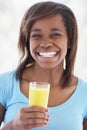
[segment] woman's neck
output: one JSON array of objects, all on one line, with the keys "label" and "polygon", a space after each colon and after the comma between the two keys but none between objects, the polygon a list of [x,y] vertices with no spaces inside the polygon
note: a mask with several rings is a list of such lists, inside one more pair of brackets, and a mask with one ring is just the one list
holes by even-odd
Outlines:
[{"label": "woman's neck", "polygon": [[52,69],[46,69],[42,68],[36,64],[35,65],[29,68],[27,68],[25,72],[23,77],[28,80],[31,81],[36,81],[45,82],[49,82],[52,86],[56,86],[60,85],[60,80],[62,76],[64,69],[63,71],[63,66],[62,65],[54,68]]}]

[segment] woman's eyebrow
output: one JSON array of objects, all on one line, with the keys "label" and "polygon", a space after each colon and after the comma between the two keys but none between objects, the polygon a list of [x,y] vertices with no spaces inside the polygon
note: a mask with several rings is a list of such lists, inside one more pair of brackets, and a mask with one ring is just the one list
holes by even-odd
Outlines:
[{"label": "woman's eyebrow", "polygon": [[36,32],[40,32],[41,30],[37,28],[38,29],[32,29],[31,32],[34,32],[32,31]]},{"label": "woman's eyebrow", "polygon": [[51,31],[58,31],[62,32],[62,30],[58,28],[52,28]]},{"label": "woman's eyebrow", "polygon": [[[37,28],[33,29],[32,28],[31,32],[41,32],[41,29]],[[54,31],[58,31],[62,32],[62,30],[58,28],[52,28],[49,30]]]}]

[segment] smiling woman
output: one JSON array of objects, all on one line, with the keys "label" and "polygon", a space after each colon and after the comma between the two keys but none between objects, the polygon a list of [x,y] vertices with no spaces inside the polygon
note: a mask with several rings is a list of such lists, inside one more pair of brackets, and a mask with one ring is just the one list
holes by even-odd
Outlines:
[{"label": "smiling woman", "polygon": [[64,25],[64,23],[61,15],[56,15],[55,13],[55,15],[48,18],[43,18],[38,20],[34,23],[30,32],[30,52],[36,62],[37,63],[44,68],[44,67],[47,68],[51,69],[58,65],[58,64],[62,64],[60,65],[63,66],[63,60],[66,55],[68,46],[67,43],[68,45],[68,39],[66,29]]},{"label": "smiling woman", "polygon": [[[0,123],[4,120],[4,127],[0,130],[30,130],[34,128],[37,130],[87,130],[86,120],[87,118],[87,82],[78,77],[74,74],[74,65],[77,51],[78,31],[77,22],[73,12],[70,8],[63,4],[55,2],[50,1],[46,2],[40,2],[35,4],[29,8],[26,12],[24,16],[21,24],[18,45],[20,53],[21,51],[21,56],[19,64],[15,71],[8,72],[0,75]],[[37,106],[31,106],[28,103],[29,83],[33,81],[49,83],[50,85],[50,91],[48,103],[48,108]],[[49,119],[50,116],[50,121]]]}]

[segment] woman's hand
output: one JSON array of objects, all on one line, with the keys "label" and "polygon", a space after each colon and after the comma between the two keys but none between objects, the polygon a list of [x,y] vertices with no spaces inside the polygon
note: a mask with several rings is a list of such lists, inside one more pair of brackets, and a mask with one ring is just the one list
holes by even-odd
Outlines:
[{"label": "woman's hand", "polygon": [[21,108],[18,114],[14,120],[12,122],[14,128],[18,127],[17,126],[22,129],[25,130],[29,130],[33,128],[39,127],[43,127],[43,126],[47,125],[49,119],[49,115],[47,114],[48,110],[48,109],[41,107],[31,106],[27,106],[29,107],[25,107]]}]

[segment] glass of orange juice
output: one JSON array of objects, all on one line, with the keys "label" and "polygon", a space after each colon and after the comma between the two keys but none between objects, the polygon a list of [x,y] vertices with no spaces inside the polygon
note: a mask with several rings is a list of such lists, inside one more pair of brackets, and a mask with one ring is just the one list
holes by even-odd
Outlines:
[{"label": "glass of orange juice", "polygon": [[47,108],[49,95],[50,88],[50,84],[49,83],[41,82],[30,82],[29,85],[29,105],[32,106],[30,105],[35,106],[39,106]]}]

